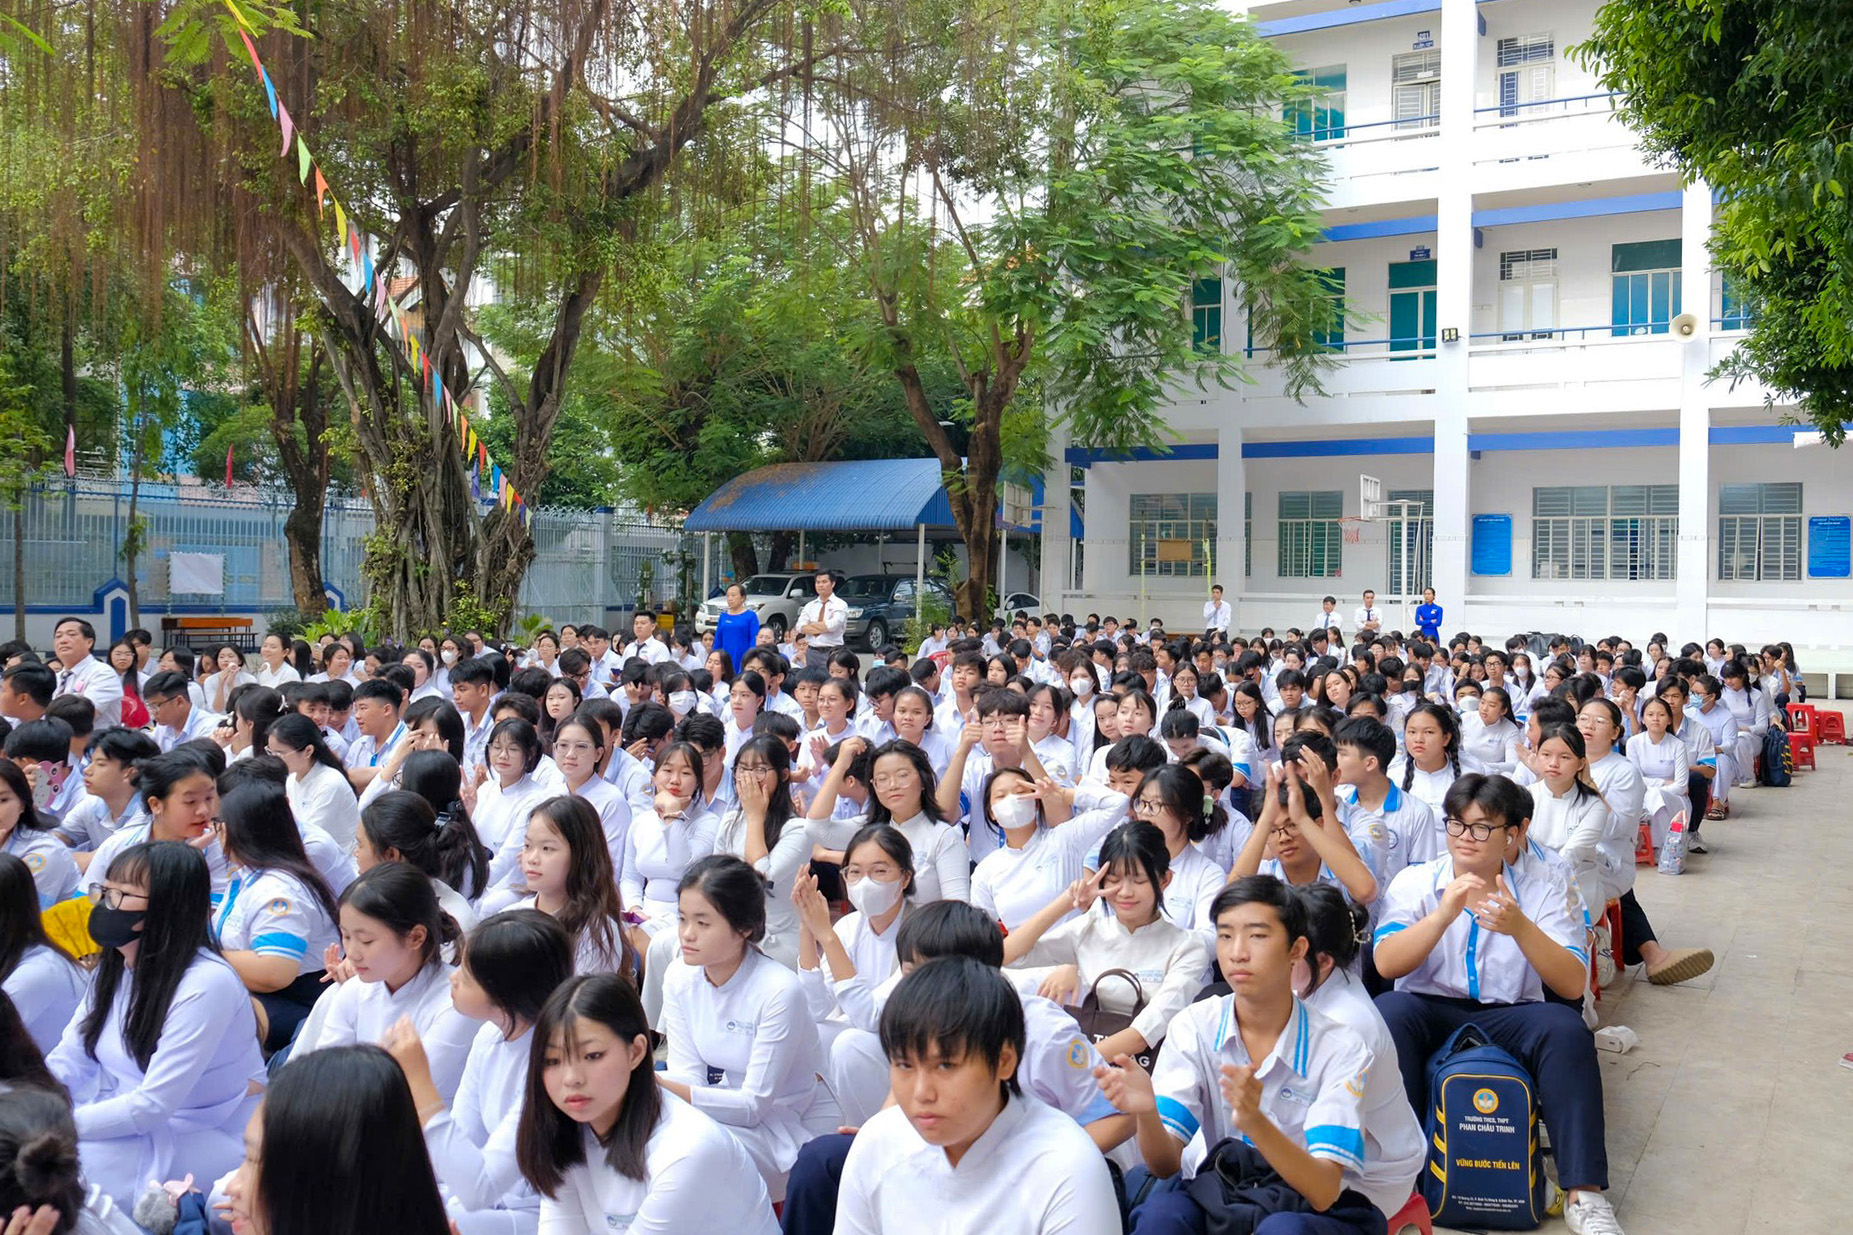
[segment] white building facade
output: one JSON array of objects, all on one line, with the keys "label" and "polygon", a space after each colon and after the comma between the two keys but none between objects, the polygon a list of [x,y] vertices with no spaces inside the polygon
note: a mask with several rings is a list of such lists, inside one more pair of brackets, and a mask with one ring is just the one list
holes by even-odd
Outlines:
[{"label": "white building facade", "polygon": [[[1112,457],[1066,447],[1046,491],[1073,485],[1085,532],[1076,543],[1064,518],[1044,519],[1044,607],[1162,618],[1176,629],[1195,627],[1211,583],[1224,585],[1242,631],[1310,625],[1324,595],[1334,595],[1347,632],[1362,590],[1374,588],[1393,625],[1407,628],[1422,585],[1435,586],[1449,632],[1564,631],[1760,643],[1781,638],[1823,653],[1853,645],[1853,587],[1847,554],[1853,459],[1815,444],[1755,385],[1708,380],[1706,373],[1738,344],[1751,315],[1708,263],[1712,194],[1648,163],[1574,47],[1588,38],[1598,0],[1379,0],[1292,0],[1244,7],[1325,95],[1292,119],[1331,164],[1326,235],[1313,259],[1349,306],[1324,395],[1297,404],[1257,353],[1250,385],[1180,395],[1168,417],[1179,441],[1170,453]],[[1192,313],[1204,345],[1240,352],[1248,343],[1238,292],[1208,271],[1197,282]],[[1407,518],[1361,522],[1360,477],[1374,477]]]}]

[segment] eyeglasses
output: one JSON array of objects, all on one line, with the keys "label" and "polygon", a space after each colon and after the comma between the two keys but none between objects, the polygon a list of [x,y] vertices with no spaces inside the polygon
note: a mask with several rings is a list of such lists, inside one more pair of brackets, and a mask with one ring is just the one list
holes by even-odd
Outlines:
[{"label": "eyeglasses", "polygon": [[1511,826],[1505,823],[1491,824],[1482,822],[1470,823],[1458,818],[1447,818],[1444,823],[1448,834],[1455,837],[1470,836],[1476,841],[1484,842],[1489,839],[1493,831]]},{"label": "eyeglasses", "polygon": [[110,909],[121,909],[123,900],[132,897],[140,897],[145,899],[145,894],[132,891],[108,887],[101,884],[90,884],[85,891],[92,903]]},{"label": "eyeglasses", "polygon": [[488,746],[488,752],[493,755],[519,755],[525,753],[522,747],[517,744],[502,742],[504,743],[495,743]]},{"label": "eyeglasses", "polygon": [[1143,816],[1155,816],[1164,812],[1167,808],[1165,803],[1161,800],[1141,798],[1134,801],[1133,806],[1134,813]]},{"label": "eyeglasses", "polygon": [[761,764],[738,764],[735,769],[736,774],[742,774],[757,775],[769,773],[773,770],[769,765]]},{"label": "eyeglasses", "polygon": [[557,741],[553,746],[557,754],[581,754],[593,752],[597,748],[590,742]]},{"label": "eyeglasses", "polygon": [[915,783],[917,778],[913,771],[880,775],[873,778],[872,783],[878,788],[884,788]]}]

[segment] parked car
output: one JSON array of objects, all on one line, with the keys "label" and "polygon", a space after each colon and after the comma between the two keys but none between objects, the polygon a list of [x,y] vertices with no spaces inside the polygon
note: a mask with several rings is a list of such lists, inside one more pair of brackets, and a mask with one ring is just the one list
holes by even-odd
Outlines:
[{"label": "parked car", "polygon": [[[837,592],[848,605],[845,642],[866,642],[871,650],[878,649],[900,634],[907,622],[915,616],[916,582],[912,576],[860,575],[846,578]],[[943,605],[947,614],[953,612],[953,598],[941,581],[928,578],[925,589]]]},{"label": "parked car", "polygon": [[[781,643],[796,622],[800,611],[815,596],[814,573],[772,573],[753,576],[744,581],[747,607],[758,613],[762,627],[770,628]],[[724,596],[707,600],[698,609],[695,623],[698,634],[716,629],[720,616],[727,610]]]},{"label": "parked car", "polygon": [[1008,622],[1020,611],[1030,615],[1039,616],[1043,613],[1041,601],[1036,595],[1025,592],[1019,592],[1008,595],[1000,606],[996,616]]}]

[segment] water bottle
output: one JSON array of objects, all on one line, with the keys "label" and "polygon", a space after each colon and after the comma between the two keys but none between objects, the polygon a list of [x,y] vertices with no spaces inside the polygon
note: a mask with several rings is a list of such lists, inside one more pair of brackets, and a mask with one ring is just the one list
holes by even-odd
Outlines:
[{"label": "water bottle", "polygon": [[1682,812],[1672,820],[1666,840],[1661,848],[1658,860],[1658,869],[1660,873],[1671,875],[1683,874],[1687,849],[1686,814]]}]

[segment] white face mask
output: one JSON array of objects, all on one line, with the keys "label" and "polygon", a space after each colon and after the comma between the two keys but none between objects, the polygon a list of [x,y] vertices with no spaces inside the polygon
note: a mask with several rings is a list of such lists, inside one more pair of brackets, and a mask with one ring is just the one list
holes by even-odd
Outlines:
[{"label": "white face mask", "polygon": [[992,803],[992,815],[998,826],[1008,829],[1024,827],[1034,822],[1037,814],[1037,802],[1033,796],[1025,794],[1012,794]]},{"label": "white face mask", "polygon": [[696,693],[692,691],[674,691],[669,694],[669,704],[673,713],[679,718],[685,715],[696,706]]},{"label": "white face mask", "polygon": [[1078,675],[1072,679],[1070,684],[1074,694],[1081,699],[1093,694],[1096,684],[1094,677],[1089,673],[1088,675]]},{"label": "white face mask", "polygon": [[440,653],[440,657],[443,663],[447,666],[454,665],[458,658],[458,654],[456,650],[452,649],[445,649]]},{"label": "white face mask", "polygon": [[879,916],[892,909],[901,898],[903,890],[902,880],[885,882],[866,877],[848,882],[847,889],[848,897],[853,906],[867,917]]}]

